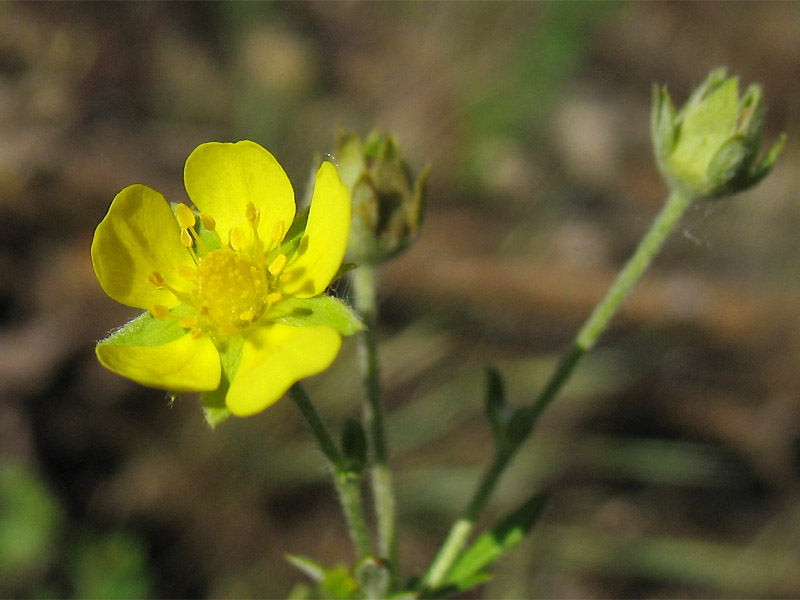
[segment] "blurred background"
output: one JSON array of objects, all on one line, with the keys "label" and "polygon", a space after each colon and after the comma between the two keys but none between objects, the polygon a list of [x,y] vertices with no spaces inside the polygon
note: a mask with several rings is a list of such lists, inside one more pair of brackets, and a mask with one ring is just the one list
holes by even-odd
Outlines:
[{"label": "blurred background", "polygon": [[[541,523],[473,597],[798,597],[800,592],[800,262],[796,242],[800,228],[800,5],[793,3],[358,3],[0,3],[0,597],[285,597],[304,576],[285,563],[285,552],[309,555],[329,565],[351,561],[351,551],[320,456],[291,402],[281,402],[255,418],[233,419],[211,432],[191,395],[170,404],[164,393],[140,387],[105,371],[94,359],[93,343],[137,313],[105,297],[88,260],[92,234],[118,190],[141,182],[182,201],[182,166],[190,151],[203,141],[253,139],[276,154],[301,193],[317,153],[330,152],[339,126],[365,134],[375,126],[395,133],[414,169],[432,163],[427,220],[418,244],[380,272],[383,379],[389,405],[389,438],[397,486],[404,576],[419,575],[470,496],[490,454],[491,436],[482,414],[484,367],[494,365],[506,376],[511,402],[530,401],[659,208],[666,194],[651,158],[648,115],[652,83],[667,83],[678,104],[717,65],[765,88],[768,140],[785,130],[790,140],[774,172],[757,188],[733,199],[693,208],[630,301],[523,449],[493,499],[484,526],[546,484],[556,491]],[[310,381],[307,388],[334,429],[360,411],[352,339],[330,371]]]}]

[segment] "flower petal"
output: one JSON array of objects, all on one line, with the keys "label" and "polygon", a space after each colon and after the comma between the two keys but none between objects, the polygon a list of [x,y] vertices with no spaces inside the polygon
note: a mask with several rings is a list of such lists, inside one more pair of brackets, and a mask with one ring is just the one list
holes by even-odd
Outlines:
[{"label": "flower petal", "polygon": [[292,295],[306,298],[318,295],[324,291],[336,274],[342,262],[347,244],[350,224],[350,197],[348,189],[341,181],[335,167],[330,162],[324,162],[317,172],[307,225],[297,252],[284,272],[282,291],[287,295]]},{"label": "flower petal", "polygon": [[221,372],[219,355],[213,343],[208,337],[196,338],[189,333],[180,338],[165,344],[153,346],[125,346],[101,341],[96,348],[96,353],[100,362],[107,368],[116,373],[144,385],[174,392],[210,391],[218,388]]},{"label": "flower petal", "polygon": [[310,327],[298,327],[276,324],[261,328],[245,342],[239,366],[226,398],[226,403],[233,415],[246,416],[260,412],[280,399],[292,384],[301,379],[321,372],[333,362],[341,346],[341,337],[333,329],[324,326]]},{"label": "flower petal", "polygon": [[282,222],[284,233],[294,220],[295,208],[294,193],[290,182],[283,169],[271,153],[252,141],[241,141],[236,143],[211,142],[200,145],[187,158],[184,173],[185,187],[190,198],[199,210],[211,216],[216,222],[216,230],[224,243],[228,243],[230,231],[235,227],[241,228],[249,243],[251,229],[246,217],[246,206],[251,202],[260,211],[259,236],[266,241],[270,239],[276,223]]},{"label": "flower petal", "polygon": [[137,184],[124,189],[114,198],[107,214],[96,229],[91,249],[92,261],[96,275],[105,292],[113,299],[126,305],[147,310],[157,303],[171,309],[181,303],[168,289],[158,289],[147,281],[154,270],[162,275],[166,283],[176,289],[185,289],[188,283],[177,276],[175,270],[178,265],[195,266],[192,257],[180,241],[180,230],[171,208],[163,195],[146,186]]}]

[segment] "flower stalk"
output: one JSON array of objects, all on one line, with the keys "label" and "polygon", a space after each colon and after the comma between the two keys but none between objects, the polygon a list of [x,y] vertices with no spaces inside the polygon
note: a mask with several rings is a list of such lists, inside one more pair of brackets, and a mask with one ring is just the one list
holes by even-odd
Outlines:
[{"label": "flower stalk", "polygon": [[522,408],[524,426],[522,430],[498,450],[492,463],[484,476],[463,517],[456,521],[422,581],[423,588],[432,590],[441,585],[450,569],[464,548],[475,523],[482,513],[498,481],[517,451],[533,430],[541,414],[554,399],[571,376],[582,356],[592,348],[648,268],[668,237],[694,199],[682,191],[673,191],[635,251],[620,272],[604,297],[595,308],[576,336],[543,389],[531,405]]},{"label": "flower stalk", "polygon": [[391,470],[388,463],[388,450],[385,437],[384,412],[380,386],[380,375],[375,332],[375,325],[377,321],[377,307],[375,266],[368,264],[363,264],[353,272],[353,296],[355,308],[360,315],[366,327],[358,336],[358,343],[360,367],[364,378],[365,396],[363,406],[364,422],[372,451],[370,477],[378,527],[379,555],[389,560],[391,570],[395,572],[397,560],[396,529],[396,511]]},{"label": "flower stalk", "polygon": [[651,116],[651,131],[656,162],[670,190],[669,197],[647,232],[603,298],[581,328],[544,387],[531,404],[517,409],[517,425],[514,435],[506,436],[497,447],[494,460],[484,476],[463,517],[456,522],[421,582],[422,592],[435,590],[443,584],[451,568],[462,552],[476,522],[507,465],[533,430],[543,412],[556,397],[571,376],[580,360],[595,344],[648,268],[688,208],[695,202],[732,195],[756,184],[772,169],[785,141],[783,135],[764,154],[760,153],[765,108],[759,85],[751,85],[740,99],[737,78],[727,76],[725,69],[715,69],[699,86],[681,110],[676,111],[665,87],[654,88]]},{"label": "flower stalk", "polygon": [[306,392],[298,383],[290,387],[290,395],[306,421],[321,450],[328,460],[334,471],[334,481],[342,508],[348,524],[349,533],[357,553],[358,561],[364,559],[371,555],[371,542],[368,528],[364,516],[363,505],[361,497],[361,476],[349,470],[345,460],[334,442]]}]

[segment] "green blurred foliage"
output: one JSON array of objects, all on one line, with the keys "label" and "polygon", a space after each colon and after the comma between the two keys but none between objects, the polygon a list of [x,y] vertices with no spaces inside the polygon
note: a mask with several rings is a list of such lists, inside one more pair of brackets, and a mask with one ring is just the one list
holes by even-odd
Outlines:
[{"label": "green blurred foliage", "polygon": [[57,557],[65,516],[62,508],[42,481],[23,464],[5,460],[0,463],[0,596],[13,596],[29,586],[50,567],[52,561]]}]

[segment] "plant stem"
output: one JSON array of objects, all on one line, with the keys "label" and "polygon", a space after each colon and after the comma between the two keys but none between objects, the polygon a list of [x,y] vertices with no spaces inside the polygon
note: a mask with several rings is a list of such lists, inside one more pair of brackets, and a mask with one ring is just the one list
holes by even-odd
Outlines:
[{"label": "plant stem", "polygon": [[443,583],[447,574],[465,546],[476,521],[484,509],[500,477],[522,443],[533,430],[539,417],[556,396],[571,376],[581,357],[592,348],[649,266],[680,219],[692,202],[692,197],[677,191],[673,191],[634,252],[622,269],[602,300],[597,305],[576,336],[543,389],[531,405],[523,408],[528,418],[528,427],[525,435],[520,435],[515,441],[496,454],[494,461],[486,473],[463,517],[456,521],[422,581],[423,589],[434,590]]},{"label": "plant stem", "polygon": [[371,545],[369,531],[365,521],[361,493],[361,478],[346,469],[345,462],[341,454],[304,389],[298,383],[290,387],[290,395],[306,420],[323,453],[329,461],[334,473],[334,482],[344,514],[348,523],[350,536],[356,549],[359,561],[371,555]]},{"label": "plant stem", "polygon": [[365,399],[363,406],[364,422],[367,433],[371,440],[372,457],[370,470],[372,489],[378,527],[379,552],[382,557],[388,559],[390,568],[393,574],[397,572],[396,512],[391,471],[388,464],[388,453],[384,430],[383,405],[380,388],[380,380],[376,338],[377,306],[375,269],[372,265],[362,264],[353,273],[353,293],[355,306],[367,328],[358,336],[360,365],[364,377]]}]

